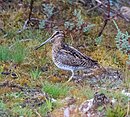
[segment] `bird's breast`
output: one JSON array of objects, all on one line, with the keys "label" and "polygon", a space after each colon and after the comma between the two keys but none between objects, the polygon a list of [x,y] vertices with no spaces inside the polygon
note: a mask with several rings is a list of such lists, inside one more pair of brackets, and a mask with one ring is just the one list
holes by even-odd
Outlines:
[{"label": "bird's breast", "polygon": [[55,65],[59,68],[65,70],[71,70],[76,68],[73,67],[63,63],[63,60],[66,58],[61,58],[62,55],[57,51],[59,50],[53,49],[52,50],[52,59]]}]

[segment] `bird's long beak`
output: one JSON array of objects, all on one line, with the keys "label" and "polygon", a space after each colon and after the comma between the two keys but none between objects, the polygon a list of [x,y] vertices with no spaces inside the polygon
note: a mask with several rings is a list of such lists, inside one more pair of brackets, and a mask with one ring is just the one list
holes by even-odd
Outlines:
[{"label": "bird's long beak", "polygon": [[52,39],[52,37],[49,38],[44,42],[35,48],[35,50],[39,49],[41,47]]}]

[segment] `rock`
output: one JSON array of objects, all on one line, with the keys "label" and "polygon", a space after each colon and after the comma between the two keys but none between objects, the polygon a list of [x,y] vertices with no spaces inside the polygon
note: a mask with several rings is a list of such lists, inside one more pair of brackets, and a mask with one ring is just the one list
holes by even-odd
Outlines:
[{"label": "rock", "polygon": [[127,21],[130,21],[130,7],[122,6],[120,10],[121,14],[124,16]]},{"label": "rock", "polygon": [[64,111],[64,117],[70,117],[70,111],[68,106]]},{"label": "rock", "polygon": [[[95,97],[89,100],[85,100],[87,101],[83,102],[79,108],[79,110],[81,113],[82,117],[102,117],[104,114],[104,109],[107,104],[111,102],[110,101],[108,97],[107,97],[102,93],[98,93],[96,92],[94,96]],[[98,111],[98,107],[99,107],[102,106],[102,111]]]},{"label": "rock", "polygon": [[75,103],[76,101],[77,100],[73,97],[66,97],[65,100],[67,104],[67,105],[71,105]]},{"label": "rock", "polygon": [[126,92],[125,90],[122,90],[122,94],[129,97],[130,99],[130,92]]}]

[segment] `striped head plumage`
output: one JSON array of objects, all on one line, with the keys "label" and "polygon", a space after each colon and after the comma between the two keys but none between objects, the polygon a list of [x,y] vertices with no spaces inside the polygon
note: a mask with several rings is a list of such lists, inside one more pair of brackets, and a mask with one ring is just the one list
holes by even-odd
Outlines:
[{"label": "striped head plumage", "polygon": [[44,45],[49,42],[54,43],[62,42],[64,37],[64,32],[62,31],[54,31],[53,35],[40,45],[34,49],[36,50],[43,46]]}]

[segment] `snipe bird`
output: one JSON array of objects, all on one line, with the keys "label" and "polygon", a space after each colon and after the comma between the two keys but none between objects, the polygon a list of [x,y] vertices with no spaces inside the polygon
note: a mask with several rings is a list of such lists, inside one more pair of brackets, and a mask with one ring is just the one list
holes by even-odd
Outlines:
[{"label": "snipe bird", "polygon": [[66,44],[65,44],[63,40],[64,36],[64,32],[62,31],[55,31],[53,34],[53,35],[40,45],[35,48],[35,50],[36,50],[41,47],[48,42],[51,42],[52,44],[52,58],[55,65],[59,68],[64,70],[68,70],[72,72],[72,74],[68,81],[69,81],[74,77],[75,73],[75,71],[83,70],[87,69],[91,69],[100,68],[100,64],[99,66],[98,62],[83,54],[79,51],[73,47]]}]

